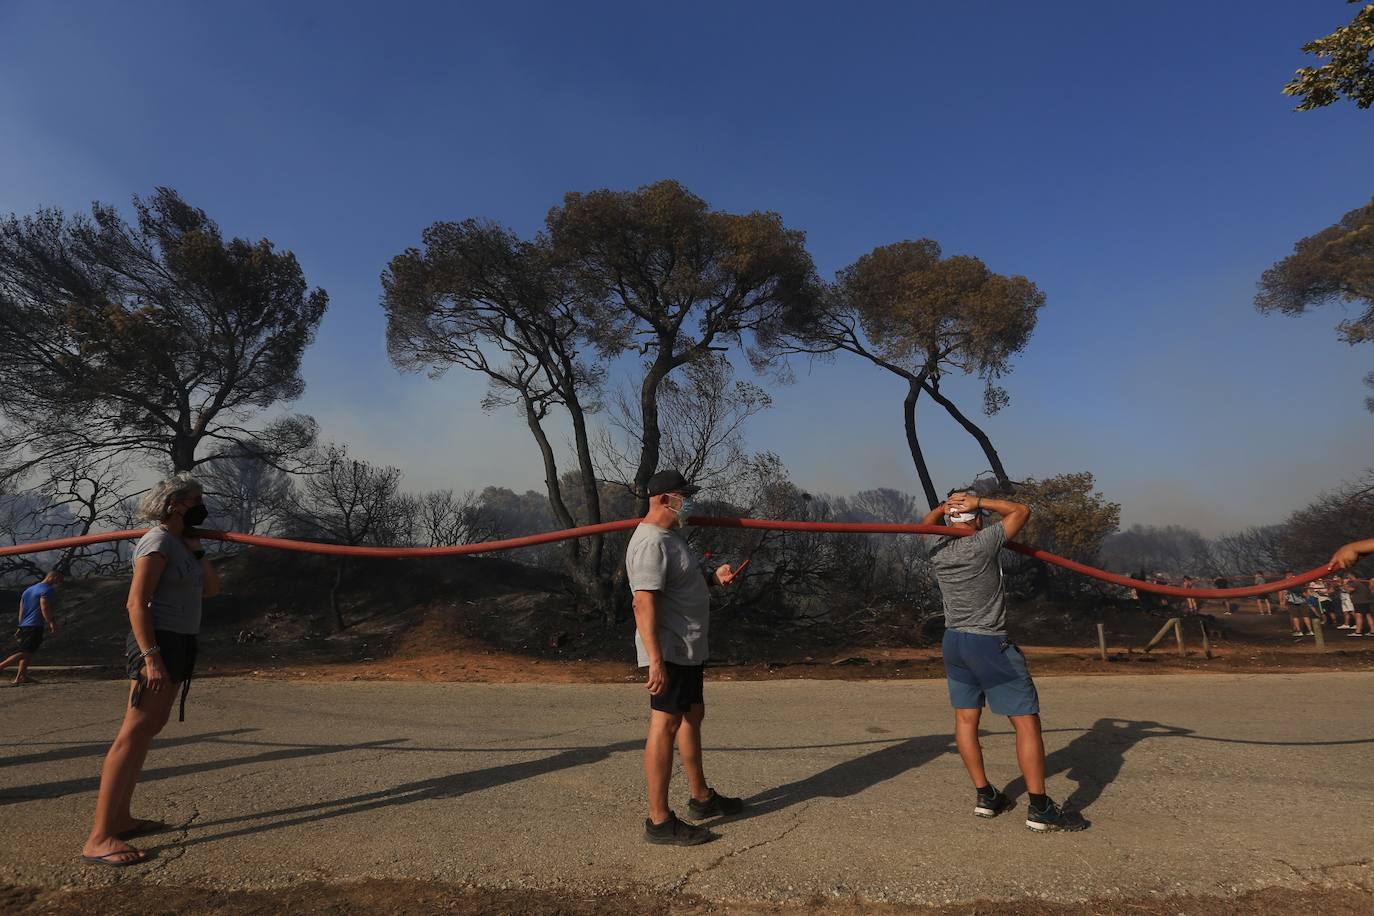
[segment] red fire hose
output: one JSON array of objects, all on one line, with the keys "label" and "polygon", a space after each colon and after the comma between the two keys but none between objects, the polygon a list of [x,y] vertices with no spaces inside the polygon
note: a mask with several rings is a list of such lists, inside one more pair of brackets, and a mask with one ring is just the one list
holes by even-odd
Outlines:
[{"label": "red fire hose", "polygon": [[[311,554],[395,559],[469,555],[501,551],[632,529],[640,523],[639,518],[552,531],[528,536],[472,544],[442,547],[364,547],[310,542],[210,530],[196,532],[203,538]],[[1225,589],[1187,588],[1157,584],[1107,572],[1045,551],[1010,541],[1006,546],[1011,550],[1098,580],[1142,591],[1183,598],[1239,598],[1260,596],[1309,583],[1331,572],[1328,564],[1289,578],[1259,585]],[[966,536],[975,532],[941,526],[902,524],[810,522],[734,518],[692,517],[689,521],[693,526],[826,533],[927,534]],[[139,538],[147,529],[85,535],[0,548],[0,556],[18,555]]]}]

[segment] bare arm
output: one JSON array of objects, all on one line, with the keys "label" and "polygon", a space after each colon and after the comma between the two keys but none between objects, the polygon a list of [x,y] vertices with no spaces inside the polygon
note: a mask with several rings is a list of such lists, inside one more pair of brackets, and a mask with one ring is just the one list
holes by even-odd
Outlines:
[{"label": "bare arm", "polygon": [[[154,553],[136,559],[127,605],[132,630],[140,652],[145,652],[157,646],[152,613],[150,603],[167,565],[167,559],[162,554]],[[156,691],[168,682],[168,674],[159,652],[155,652],[144,657],[144,676],[149,689]]]},{"label": "bare arm", "polygon": [[921,522],[922,525],[939,525],[945,513],[946,509],[945,503],[941,503],[925,515]]},{"label": "bare arm", "polygon": [[1374,538],[1371,538],[1346,544],[1337,550],[1328,565],[1337,569],[1346,569],[1353,565],[1363,556],[1374,553]]},{"label": "bare arm", "polygon": [[658,695],[663,691],[666,679],[666,673],[657,634],[657,591],[634,591],[633,608],[637,630],[649,661],[649,671],[646,686],[652,695]]},{"label": "bare arm", "polygon": [[221,582],[217,571],[208,556],[200,559],[203,578],[202,598],[213,598],[221,592]]},{"label": "bare arm", "polygon": [[1031,511],[1027,505],[1006,500],[981,498],[976,503],[977,507],[991,510],[1001,516],[1001,520],[1008,540],[1014,539],[1024,526],[1030,517]]},{"label": "bare arm", "polygon": [[40,608],[43,618],[47,622],[50,632],[55,634],[57,630],[56,624],[52,615],[52,606],[47,598],[44,597],[40,599]]}]

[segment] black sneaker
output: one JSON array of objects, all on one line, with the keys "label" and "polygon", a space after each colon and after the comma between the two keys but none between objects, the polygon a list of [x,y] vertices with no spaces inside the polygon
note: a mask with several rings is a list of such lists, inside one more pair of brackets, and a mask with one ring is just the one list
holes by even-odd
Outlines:
[{"label": "black sneaker", "polygon": [[1062,810],[1053,800],[1047,800],[1047,806],[1043,809],[1029,808],[1026,823],[1028,828],[1036,832],[1070,832],[1086,830],[1089,824],[1078,812]]},{"label": "black sneaker", "polygon": [[974,811],[975,816],[986,818],[992,818],[1015,807],[1015,802],[998,789],[992,796],[977,795]]},{"label": "black sneaker", "polygon": [[675,813],[670,811],[667,820],[661,824],[655,824],[648,818],[645,822],[645,841],[656,844],[690,846],[702,844],[716,839],[716,835],[704,827],[687,823],[678,819]]},{"label": "black sneaker", "polygon": [[705,802],[690,799],[688,803],[689,815],[695,819],[699,820],[721,815],[734,815],[739,813],[746,807],[741,799],[721,795],[715,789],[711,788],[709,797]]}]

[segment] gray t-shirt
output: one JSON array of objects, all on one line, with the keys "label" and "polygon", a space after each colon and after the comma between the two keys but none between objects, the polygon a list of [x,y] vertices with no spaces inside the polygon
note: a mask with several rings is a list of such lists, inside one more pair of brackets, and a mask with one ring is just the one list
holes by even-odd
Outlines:
[{"label": "gray t-shirt", "polygon": [[177,536],[161,526],[150,529],[138,542],[134,551],[134,560],[156,553],[165,557],[166,565],[151,600],[154,629],[195,636],[200,630],[202,607],[203,575],[200,563]]},{"label": "gray t-shirt", "polygon": [[[631,591],[657,591],[656,614],[658,640],[664,661],[687,665],[702,665],[707,658],[710,599],[709,588],[696,556],[683,538],[675,532],[642,522],[634,531],[627,550],[626,565]],[[639,667],[648,666],[649,660],[640,635],[636,631],[635,640]]]},{"label": "gray t-shirt", "polygon": [[1004,525],[999,521],[970,536],[923,535],[923,539],[940,586],[945,613],[946,628],[977,634],[999,636],[1006,636],[1004,583],[999,554],[1007,540]]}]

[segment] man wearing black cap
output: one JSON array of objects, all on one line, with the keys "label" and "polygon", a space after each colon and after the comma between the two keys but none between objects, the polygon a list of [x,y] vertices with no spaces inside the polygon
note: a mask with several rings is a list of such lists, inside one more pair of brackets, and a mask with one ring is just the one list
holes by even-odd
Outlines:
[{"label": "man wearing black cap", "polygon": [[654,474],[648,481],[649,510],[631,538],[626,555],[626,567],[634,601],[638,666],[648,669],[646,686],[650,694],[651,717],[645,752],[645,770],[650,814],[645,824],[645,839],[655,844],[694,845],[712,840],[716,836],[704,827],[680,821],[667,804],[675,740],[692,793],[687,807],[694,820],[741,812],[743,801],[718,794],[705,780],[701,758],[701,725],[704,718],[703,666],[708,654],[709,586],[729,586],[737,573],[727,564],[708,572],[678,531],[692,512],[691,496],[700,490],[673,469]]}]

